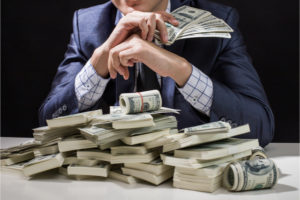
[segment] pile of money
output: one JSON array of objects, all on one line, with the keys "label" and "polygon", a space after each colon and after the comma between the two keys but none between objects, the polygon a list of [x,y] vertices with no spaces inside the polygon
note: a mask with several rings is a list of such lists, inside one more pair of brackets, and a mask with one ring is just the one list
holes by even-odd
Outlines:
[{"label": "pile of money", "polygon": [[[231,129],[231,128],[225,131],[220,131],[220,129],[224,129],[224,127],[216,128],[216,126],[220,126],[221,123],[225,124],[225,122],[214,122],[212,123],[184,129],[185,136],[182,138],[173,142],[171,142],[163,146],[163,152],[167,152],[191,146],[207,143],[225,139],[244,134],[250,132],[250,129],[248,124],[237,127]],[[206,128],[207,130],[207,126],[211,126],[214,131],[210,130],[205,131]]]},{"label": "pile of money", "polygon": [[201,168],[193,168],[175,167],[175,170],[173,180],[173,186],[177,188],[183,189],[192,190],[203,192],[213,192],[219,188],[221,187],[221,183],[224,169],[226,167],[227,163],[222,163],[224,164],[212,165],[207,167]]},{"label": "pile of money", "polygon": [[[122,94],[120,97],[120,107],[115,106],[111,107],[110,114],[103,115],[101,110],[91,111],[52,119],[47,121],[48,126],[33,129],[33,133],[34,139],[18,146],[1,150],[1,164],[7,168],[21,170],[25,176],[31,177],[42,172],[50,170],[55,168],[59,168],[59,172],[71,178],[82,179],[93,177],[108,177],[123,181],[127,183],[134,183],[141,179],[157,185],[172,177],[173,175],[173,167],[165,166],[159,158],[162,151],[162,146],[174,136],[178,134],[176,117],[163,114],[170,113],[177,114],[178,110],[161,107],[162,103],[159,91],[155,90],[146,92]],[[159,143],[152,143],[160,139]],[[149,167],[141,167],[141,165],[146,165]]]},{"label": "pile of money", "polygon": [[[253,186],[247,187],[248,186],[230,187],[227,181],[230,177],[230,184],[234,181],[238,184],[244,183],[248,180],[253,182],[253,179],[258,179],[258,177],[251,178],[252,180],[242,177],[241,173],[246,173],[247,168],[243,168],[242,170],[234,171],[237,168],[231,167],[230,175],[223,175],[224,171],[228,170],[228,165],[233,166],[239,165],[239,170],[241,166],[245,166],[245,162],[237,165],[238,161],[249,159],[259,160],[263,157],[266,158],[266,156],[259,146],[258,139],[246,139],[232,138],[232,136],[240,135],[250,131],[249,125],[244,125],[239,127],[233,128],[226,122],[219,121],[193,127],[186,128],[182,130],[185,134],[185,137],[176,140],[165,145],[163,149],[164,154],[160,154],[164,164],[175,167],[175,170],[173,180],[173,186],[177,188],[195,190],[205,192],[213,192],[222,186],[222,182],[226,182],[225,187],[233,191],[239,191],[251,189],[255,189]],[[275,184],[275,178],[268,179],[273,183],[271,184],[264,183],[262,188],[270,187],[270,185]],[[265,177],[269,176],[274,177],[273,173],[267,175],[258,181],[261,185],[263,181],[268,181]],[[273,165],[273,169],[277,169],[275,165]],[[232,162],[237,162],[234,164],[229,164]],[[234,173],[234,180],[232,177]]]},{"label": "pile of money", "polygon": [[[168,34],[168,41],[165,45],[172,45],[176,40],[192,38],[209,37],[231,38],[230,32],[233,32],[232,28],[222,20],[212,15],[210,12],[196,8],[187,6],[183,6],[170,13],[178,20],[179,24],[178,26],[174,26],[171,24],[165,23],[167,28]],[[160,35],[159,31],[155,31],[155,38],[158,43],[161,43],[160,39]]]},{"label": "pile of money", "polygon": [[93,159],[109,163],[114,169],[109,172],[108,177],[113,178],[131,184],[141,180],[158,185],[171,178],[174,172],[172,166],[167,166],[163,164],[159,157],[162,152],[162,146],[168,142],[173,141],[172,138],[177,138],[179,134],[177,128],[177,122],[175,116],[162,115],[166,113],[178,113],[177,110],[170,109],[161,107],[161,97],[159,92],[155,90],[146,92],[122,94],[120,97],[120,107],[111,107],[109,115],[99,116],[93,119],[89,127],[81,128],[79,130],[84,137],[98,145],[98,148],[79,150],[76,155],[78,159]]},{"label": "pile of money", "polygon": [[31,139],[17,146],[5,149],[1,149],[1,166],[6,169],[11,169],[21,171],[26,177],[31,177],[42,172],[57,168],[62,166],[64,161],[64,152],[67,152],[83,148],[93,148],[98,146],[87,140],[80,135],[79,127],[84,127],[90,122],[92,117],[102,115],[102,110],[96,110],[94,111],[86,112],[53,119],[47,120],[48,126],[41,127],[33,129],[33,135],[34,139]]},{"label": "pile of money", "polygon": [[173,167],[165,165],[162,163],[161,159],[158,158],[150,162],[144,163],[125,163],[123,168],[122,169],[123,174],[129,175],[145,181],[151,183],[155,185],[158,185],[167,180],[173,177],[174,169]]},{"label": "pile of money", "polygon": [[103,115],[101,109],[47,120],[48,126],[33,129],[33,139],[16,146],[0,150],[1,156],[1,169],[11,169],[20,172],[27,177],[33,177],[37,174],[57,168],[59,173],[69,178],[77,180],[95,178],[115,179],[130,184],[143,181],[158,185],[173,177],[173,186],[177,188],[208,192],[213,192],[223,185],[230,191],[240,191],[274,187],[278,178],[278,170],[274,162],[268,158],[256,139],[241,139],[232,137],[247,133],[251,130],[248,124],[232,128],[229,123],[220,121],[187,128],[177,131],[177,121],[174,115],[180,113],[177,109],[163,108],[159,91],[146,91],[148,92],[121,94],[120,99],[120,106],[112,106],[109,114]]}]

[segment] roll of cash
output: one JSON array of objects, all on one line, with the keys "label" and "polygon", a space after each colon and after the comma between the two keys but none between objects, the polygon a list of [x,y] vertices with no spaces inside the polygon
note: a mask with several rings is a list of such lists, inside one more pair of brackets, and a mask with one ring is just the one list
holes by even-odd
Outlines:
[{"label": "roll of cash", "polygon": [[265,152],[263,148],[259,146],[257,148],[253,149],[252,150],[252,154],[249,158],[248,160],[263,159],[267,159],[268,157]]},{"label": "roll of cash", "polygon": [[253,160],[240,161],[228,164],[224,171],[223,182],[223,186],[227,189],[231,191],[239,191],[254,190],[273,187],[277,182],[279,174],[278,169],[275,164],[271,159],[257,159]]},{"label": "roll of cash", "polygon": [[151,90],[149,91],[133,93],[124,93],[120,95],[120,97],[119,102],[122,109],[125,114],[130,114],[143,112],[159,110],[160,109],[162,105],[162,101],[160,93],[158,90]]}]

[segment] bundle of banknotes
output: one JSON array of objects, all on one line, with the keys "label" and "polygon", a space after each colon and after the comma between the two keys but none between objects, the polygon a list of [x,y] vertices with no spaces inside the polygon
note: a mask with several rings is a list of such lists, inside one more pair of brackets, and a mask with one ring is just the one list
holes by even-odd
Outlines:
[{"label": "bundle of banknotes", "polygon": [[[214,16],[208,11],[192,7],[187,6],[183,6],[173,11],[171,14],[178,20],[179,24],[178,26],[174,26],[168,23],[165,23],[167,28],[168,34],[168,41],[165,45],[171,45],[177,40],[192,38],[212,37],[227,38],[231,38],[230,33],[234,31],[225,21]],[[160,32],[156,30],[155,34],[155,38],[159,44],[161,43],[160,36]]]},{"label": "bundle of banknotes", "polygon": [[272,188],[277,182],[279,174],[278,169],[273,161],[267,158],[266,154],[260,146],[257,139],[247,139],[233,138],[233,136],[241,135],[249,132],[250,129],[248,124],[239,127],[231,128],[230,124],[222,121],[218,121],[193,127],[186,128],[183,130],[185,137],[164,145],[163,150],[164,154],[160,154],[164,164],[175,167],[173,179],[173,186],[177,188],[195,190],[205,192],[213,192],[222,186],[231,191],[239,191],[252,190],[264,188]]},{"label": "bundle of banknotes", "polygon": [[240,191],[274,187],[278,178],[278,170],[274,162],[268,158],[258,143],[257,139],[245,139],[231,138],[250,131],[249,126],[245,125],[233,128],[228,123],[220,121],[187,128],[178,131],[176,119],[173,115],[179,114],[179,110],[161,107],[162,103],[159,91],[154,90],[140,93],[128,93],[120,95],[120,106],[111,106],[109,114],[102,114],[101,109],[47,120],[48,126],[33,129],[33,139],[19,145],[5,149],[1,149],[1,170],[11,170],[18,171],[27,177],[32,177],[43,172],[55,169],[64,176],[78,180],[99,177],[118,180],[129,184],[133,184],[142,180],[157,185],[173,178],[173,186],[178,188],[208,192],[213,192],[222,185],[231,191]]}]

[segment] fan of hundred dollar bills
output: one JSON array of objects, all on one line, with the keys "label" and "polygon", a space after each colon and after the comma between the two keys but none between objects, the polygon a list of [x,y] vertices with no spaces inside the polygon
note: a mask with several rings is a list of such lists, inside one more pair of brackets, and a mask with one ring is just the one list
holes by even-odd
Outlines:
[{"label": "fan of hundred dollar bills", "polygon": [[[196,8],[187,6],[183,6],[170,13],[179,21],[179,25],[176,27],[168,23],[166,23],[168,34],[168,41],[165,45],[172,45],[176,40],[192,38],[207,37],[231,38],[230,32],[233,32],[233,29],[221,19],[218,18],[212,15],[210,12]],[[159,31],[156,30],[155,34],[155,38],[158,43],[161,43]]]}]

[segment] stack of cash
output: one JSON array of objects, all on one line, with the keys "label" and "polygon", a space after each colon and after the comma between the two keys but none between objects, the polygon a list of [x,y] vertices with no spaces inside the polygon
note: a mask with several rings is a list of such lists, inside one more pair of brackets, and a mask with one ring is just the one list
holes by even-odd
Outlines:
[{"label": "stack of cash", "polygon": [[[174,26],[168,23],[165,23],[167,27],[168,35],[168,41],[165,45],[172,45],[176,40],[192,38],[209,37],[231,38],[230,32],[233,32],[232,28],[228,25],[222,20],[212,15],[210,12],[196,8],[187,6],[183,6],[170,13],[178,20],[179,24],[178,26]],[[158,43],[161,43],[160,38],[160,34],[157,30],[155,33],[155,37]]]},{"label": "stack of cash", "polygon": [[[266,188],[270,188],[276,184],[278,177],[278,169],[272,160],[268,159],[262,148],[260,147],[257,139],[247,139],[231,138],[234,136],[246,133],[250,131],[249,125],[244,125],[239,127],[233,128],[226,122],[219,121],[184,129],[185,136],[165,145],[163,149],[165,153],[160,155],[164,164],[175,167],[173,179],[173,186],[177,188],[201,191],[204,192],[213,192],[223,185],[230,191],[240,191]],[[265,167],[267,170],[260,170]],[[250,164],[253,168],[249,167]]]},{"label": "stack of cash", "polygon": [[1,169],[12,169],[22,172],[27,178],[43,172],[57,168],[59,173],[70,178],[79,180],[90,178],[112,178],[130,184],[143,181],[158,185],[173,177],[173,186],[177,188],[208,192],[212,192],[218,189],[222,185],[230,191],[240,191],[274,187],[278,178],[278,170],[274,162],[268,158],[262,148],[260,148],[257,139],[241,139],[232,137],[247,133],[251,130],[248,124],[233,128],[228,123],[220,121],[187,128],[177,131],[177,121],[173,114],[178,114],[178,110],[163,108],[159,91],[148,91],[146,92],[121,94],[120,99],[120,106],[112,106],[109,114],[103,115],[101,110],[93,111],[47,120],[48,126],[33,129],[33,139],[16,146],[0,150],[1,156]]},{"label": "stack of cash", "polygon": [[[1,164],[7,167],[21,170],[25,176],[30,177],[42,172],[59,167],[59,172],[72,178],[80,179],[92,177],[109,177],[129,183],[134,183],[139,179],[143,179],[154,184],[159,184],[173,176],[173,167],[166,166],[161,162],[155,161],[160,155],[161,151],[163,145],[172,140],[173,135],[183,135],[178,133],[176,117],[163,114],[169,113],[178,114],[177,110],[165,108],[161,107],[162,103],[160,93],[156,90],[146,92],[122,94],[120,97],[120,107],[115,106],[111,107],[111,113],[103,116],[101,110],[86,112],[52,119],[47,121],[48,126],[33,129],[34,140],[9,149],[1,150]],[[133,166],[138,166],[148,164],[150,171],[144,171]],[[149,176],[142,174],[146,172]],[[152,143],[159,140],[159,143]],[[152,173],[153,168],[156,172]]]},{"label": "stack of cash", "polygon": [[224,164],[219,164],[208,166],[210,167],[198,168],[191,168],[179,167],[175,167],[175,170],[173,180],[173,186],[177,188],[205,192],[213,192],[219,188],[221,187],[223,173],[225,166],[226,168],[227,163],[222,163]]},{"label": "stack of cash", "polygon": [[161,107],[162,103],[160,93],[155,90],[146,92],[121,94],[120,99],[120,107],[111,107],[109,115],[105,115],[99,116],[93,119],[89,127],[79,129],[82,135],[86,138],[99,146],[99,148],[78,150],[76,155],[78,159],[94,159],[108,163],[112,166],[121,165],[121,167],[111,171],[109,177],[114,178],[129,183],[135,182],[139,179],[149,182],[156,185],[160,184],[173,176],[173,167],[167,166],[163,164],[159,157],[162,150],[162,146],[169,141],[173,141],[172,138],[183,134],[178,134],[176,117],[163,115],[165,113],[177,113],[178,111]]},{"label": "stack of cash", "polygon": [[47,120],[48,126],[41,127],[33,129],[33,134],[34,138],[19,145],[5,149],[1,149],[1,164],[6,169],[13,169],[21,171],[25,176],[30,177],[45,171],[60,167],[64,164],[64,156],[63,152],[70,152],[79,149],[94,148],[98,146],[82,137],[77,127],[85,127],[91,120],[94,116],[102,115],[102,110],[97,110],[68,116],[56,118],[51,120]]},{"label": "stack of cash", "polygon": [[198,126],[184,129],[185,137],[164,145],[164,151],[165,153],[160,156],[164,164],[175,167],[175,170],[173,180],[173,186],[178,188],[194,190],[206,192],[213,192],[221,187],[223,172],[228,162],[234,161],[249,157],[252,153],[252,149],[257,148],[259,145],[257,139],[245,139],[231,138],[231,137],[249,132],[250,130],[248,125],[233,128],[226,122],[219,121]]},{"label": "stack of cash", "polygon": [[[220,122],[222,121],[218,122],[215,122],[208,124],[188,128],[184,129],[184,137],[164,145],[163,148],[163,152],[167,152],[191,146],[207,143],[225,139],[244,134],[250,132],[250,129],[248,124],[244,125],[234,128],[222,131],[218,130],[215,126],[227,126],[226,122]],[[207,130],[207,126],[211,126],[216,131],[210,131],[212,130],[205,131],[206,128]],[[224,127],[221,127],[218,129],[224,129]]]},{"label": "stack of cash", "polygon": [[150,162],[144,163],[125,163],[123,168],[122,169],[123,174],[129,175],[156,185],[158,185],[167,180],[173,177],[174,169],[173,167],[165,165],[162,163],[161,159],[158,158]]},{"label": "stack of cash", "polygon": [[[34,138],[21,144],[17,146],[6,149],[1,150],[1,165],[4,165],[6,169],[16,169],[22,172],[26,176],[30,177],[36,174],[52,169],[57,168],[61,166],[63,162],[63,156],[59,152],[59,147],[58,145],[64,137],[79,133],[76,127],[81,124],[85,124],[88,120],[87,115],[94,113],[102,114],[101,110],[95,111],[73,115],[76,117],[71,116],[64,117],[59,118],[64,121],[64,125],[57,123],[52,123],[52,120],[47,120],[51,126],[40,127],[32,130],[35,132],[33,134]],[[53,121],[57,121],[58,118],[53,120]],[[74,117],[78,121],[74,121]]]}]

